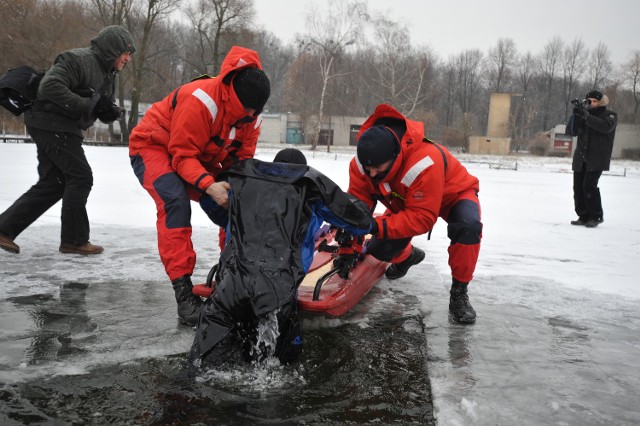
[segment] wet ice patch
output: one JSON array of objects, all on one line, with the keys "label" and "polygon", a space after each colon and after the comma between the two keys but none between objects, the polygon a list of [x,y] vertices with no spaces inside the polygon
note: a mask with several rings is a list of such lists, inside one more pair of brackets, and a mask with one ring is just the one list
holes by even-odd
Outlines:
[{"label": "wet ice patch", "polygon": [[462,398],[460,405],[462,410],[471,418],[475,420],[477,420],[477,414],[476,412],[478,405],[476,401],[465,399],[467,398]]}]

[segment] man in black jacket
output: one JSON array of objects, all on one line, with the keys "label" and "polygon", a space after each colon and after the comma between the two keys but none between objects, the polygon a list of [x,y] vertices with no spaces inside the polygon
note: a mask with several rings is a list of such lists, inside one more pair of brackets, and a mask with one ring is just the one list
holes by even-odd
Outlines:
[{"label": "man in black jacket", "polygon": [[127,30],[120,26],[107,26],[91,40],[91,47],[74,49],[60,53],[40,83],[34,105],[24,115],[27,130],[37,146],[39,181],[0,215],[0,248],[18,254],[21,249],[14,241],[17,236],[58,201],[62,199],[60,252],[88,255],[103,253],[103,247],[91,244],[89,240],[90,227],[86,209],[87,200],[93,184],[92,171],[82,147],[83,131],[87,129],[98,119],[109,124],[121,116],[122,110],[113,103],[117,73],[123,69],[135,51],[133,38]]},{"label": "man in black jacket", "polygon": [[584,102],[578,102],[574,108],[574,112],[567,126],[567,133],[577,137],[577,145],[574,153],[572,167],[574,174],[574,181],[573,185],[575,212],[578,216],[577,220],[571,221],[572,225],[584,226],[592,228],[603,222],[603,211],[601,197],[598,182],[603,171],[609,170],[617,122],[617,114],[606,107],[609,101],[608,97],[599,91],[593,90],[586,94]]},{"label": "man in black jacket", "polygon": [[231,188],[229,211],[228,241],[221,255],[215,289],[202,308],[191,355],[192,359],[202,359],[209,364],[223,362],[239,351],[249,361],[273,355],[283,362],[295,361],[302,348],[302,329],[298,318],[297,291],[311,264],[314,252],[314,235],[325,220],[353,235],[364,235],[369,233],[373,220],[368,208],[364,203],[342,191],[333,181],[313,168],[306,166],[306,159],[300,151],[286,148],[276,156],[273,163],[250,159],[244,160],[221,175],[227,178]]}]

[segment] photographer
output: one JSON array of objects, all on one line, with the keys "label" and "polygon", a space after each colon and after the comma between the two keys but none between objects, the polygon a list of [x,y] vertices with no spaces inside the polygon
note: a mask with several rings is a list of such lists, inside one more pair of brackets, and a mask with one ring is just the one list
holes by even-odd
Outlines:
[{"label": "photographer", "polygon": [[574,174],[574,181],[573,186],[575,211],[578,216],[577,220],[571,221],[572,225],[584,226],[594,228],[603,222],[603,211],[598,181],[603,171],[609,170],[610,163],[617,122],[617,114],[606,108],[609,102],[608,97],[599,91],[595,90],[588,92],[584,100],[573,100],[574,107],[573,114],[568,123],[566,133],[573,136],[577,136],[577,145],[574,153],[572,167]]},{"label": "photographer", "polygon": [[69,50],[57,55],[52,65],[41,80],[33,106],[24,115],[27,131],[35,143],[37,149],[39,181],[0,215],[0,248],[12,253],[19,253],[20,248],[14,241],[24,230],[62,198],[60,253],[89,255],[103,253],[103,247],[89,243],[90,227],[86,207],[87,200],[93,184],[92,171],[82,147],[83,131],[87,129],[98,119],[106,123],[116,121],[123,111],[113,103],[117,75],[130,60],[135,50],[133,38],[123,26],[107,26],[91,40],[91,46]]}]

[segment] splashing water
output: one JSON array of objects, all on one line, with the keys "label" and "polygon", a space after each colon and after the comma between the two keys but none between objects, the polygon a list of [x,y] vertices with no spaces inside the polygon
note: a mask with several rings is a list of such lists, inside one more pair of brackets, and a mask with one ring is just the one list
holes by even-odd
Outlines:
[{"label": "splashing water", "polygon": [[276,357],[270,357],[262,361],[242,365],[226,364],[199,373],[195,380],[201,384],[206,384],[211,387],[232,392],[240,392],[244,394],[255,394],[272,393],[306,385],[307,381],[304,376],[305,368],[299,365],[294,367],[282,365]]},{"label": "splashing water", "polygon": [[[214,368],[201,371],[196,378],[197,383],[207,383],[216,387],[233,388],[240,384],[244,392],[250,391],[262,393],[267,391],[271,392],[284,389],[289,389],[293,386],[305,385],[306,381],[303,374],[304,367],[300,365],[292,368],[281,364],[279,360],[275,355],[278,339],[280,335],[277,315],[279,311],[274,311],[259,320],[255,330],[255,339],[250,348],[251,363],[243,365],[232,362],[219,365]],[[201,363],[195,363],[195,367],[200,367]]]},{"label": "splashing water", "polygon": [[251,349],[251,356],[259,363],[266,359],[274,358],[278,336],[279,338],[279,330],[277,316],[278,311],[273,311],[266,316],[260,319],[256,329],[257,333],[257,338],[255,344]]}]

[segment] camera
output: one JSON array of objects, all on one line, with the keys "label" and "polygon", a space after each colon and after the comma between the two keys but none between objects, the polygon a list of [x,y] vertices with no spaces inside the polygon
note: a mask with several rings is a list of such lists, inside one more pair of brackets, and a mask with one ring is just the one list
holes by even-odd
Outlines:
[{"label": "camera", "polygon": [[581,99],[583,100],[578,99],[575,99],[571,100],[571,103],[577,107],[582,108],[589,108],[587,107],[591,105],[591,100],[589,99]]}]

